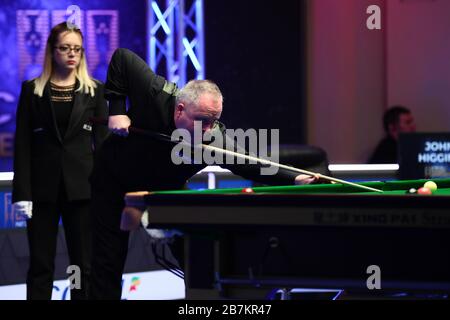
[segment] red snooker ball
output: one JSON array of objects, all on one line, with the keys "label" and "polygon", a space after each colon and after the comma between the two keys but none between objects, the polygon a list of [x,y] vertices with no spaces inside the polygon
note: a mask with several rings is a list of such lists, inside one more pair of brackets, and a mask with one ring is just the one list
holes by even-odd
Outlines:
[{"label": "red snooker ball", "polygon": [[253,189],[251,188],[245,188],[241,190],[241,193],[254,193]]},{"label": "red snooker ball", "polygon": [[417,193],[421,195],[431,195],[432,193],[432,192],[429,188],[423,187],[419,189],[418,189]]}]

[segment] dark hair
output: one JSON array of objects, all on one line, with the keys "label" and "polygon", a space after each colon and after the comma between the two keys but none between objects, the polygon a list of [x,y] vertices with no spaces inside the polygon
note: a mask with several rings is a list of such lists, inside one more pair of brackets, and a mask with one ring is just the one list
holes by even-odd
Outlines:
[{"label": "dark hair", "polygon": [[403,106],[397,105],[391,107],[384,113],[383,120],[383,126],[386,133],[390,133],[388,132],[389,128],[389,125],[394,124],[398,124],[400,119],[401,114],[409,114],[412,112],[407,108]]}]

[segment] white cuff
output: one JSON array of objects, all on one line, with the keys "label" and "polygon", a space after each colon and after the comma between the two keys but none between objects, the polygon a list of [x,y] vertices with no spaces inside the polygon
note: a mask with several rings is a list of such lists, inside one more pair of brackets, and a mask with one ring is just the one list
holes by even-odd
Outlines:
[{"label": "white cuff", "polygon": [[147,210],[145,210],[142,215],[141,220],[141,222],[144,228],[148,228],[147,227],[149,223],[148,216],[149,215]]},{"label": "white cuff", "polygon": [[174,229],[156,229],[148,228],[149,224],[149,214],[147,210],[146,209],[143,213],[141,218],[141,222],[146,231],[150,236],[151,238],[156,239],[162,239],[171,238],[177,235],[182,237],[183,233],[179,231]]},{"label": "white cuff", "polygon": [[15,216],[24,217],[28,219],[32,218],[32,213],[33,203],[30,201],[19,201],[12,204],[12,209],[14,217]]}]

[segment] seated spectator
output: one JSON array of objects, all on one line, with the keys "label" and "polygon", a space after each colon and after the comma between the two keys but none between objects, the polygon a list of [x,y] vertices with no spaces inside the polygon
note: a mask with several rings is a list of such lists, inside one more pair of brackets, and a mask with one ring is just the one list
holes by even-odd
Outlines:
[{"label": "seated spectator", "polygon": [[397,163],[397,148],[398,138],[400,133],[410,133],[416,131],[416,126],[414,118],[411,112],[408,108],[401,106],[395,106],[390,108],[384,113],[383,120],[383,124],[386,135],[379,143],[368,162],[372,164]]}]

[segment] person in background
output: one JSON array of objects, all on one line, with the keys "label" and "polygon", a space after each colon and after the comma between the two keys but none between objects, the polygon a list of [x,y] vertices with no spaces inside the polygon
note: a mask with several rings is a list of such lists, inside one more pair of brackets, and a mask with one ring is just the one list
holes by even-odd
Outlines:
[{"label": "person in background", "polygon": [[383,120],[383,125],[386,136],[380,141],[368,162],[371,164],[397,163],[397,147],[399,134],[404,133],[411,133],[416,131],[416,126],[414,117],[409,109],[403,106],[393,106],[384,113]]}]

